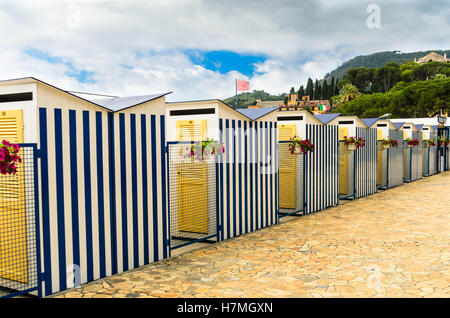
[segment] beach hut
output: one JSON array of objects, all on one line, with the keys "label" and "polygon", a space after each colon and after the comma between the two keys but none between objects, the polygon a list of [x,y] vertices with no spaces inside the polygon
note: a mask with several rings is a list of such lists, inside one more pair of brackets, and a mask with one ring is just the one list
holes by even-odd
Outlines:
[{"label": "beach hut", "polygon": [[[339,191],[341,199],[354,199],[377,192],[376,178],[377,166],[377,130],[374,128],[368,128],[364,122],[356,116],[339,116],[329,122],[328,125],[337,125],[339,128]],[[363,138],[365,141],[365,146],[352,151],[344,144],[344,137],[350,137]]]},{"label": "beach hut", "polygon": [[[389,120],[378,120],[375,125],[377,129],[378,150],[377,155],[377,184],[378,188],[391,188],[403,184],[403,132],[398,130],[394,123]],[[389,138],[398,142],[398,147],[394,147],[392,146],[385,150],[382,145],[382,140]]]},{"label": "beach hut", "polygon": [[301,154],[291,154],[289,147],[290,139],[296,136],[306,140],[307,129],[307,125],[322,125],[322,123],[310,113],[304,110],[300,110],[289,108],[285,108],[277,112],[278,130],[279,153],[279,210],[280,217],[296,214],[305,211],[304,188],[304,178],[305,174],[304,165],[304,156]]},{"label": "beach hut", "polygon": [[[423,168],[423,176],[429,176],[433,175],[437,173],[437,147],[438,143],[437,136],[437,132],[433,126],[434,125],[424,125],[421,127],[423,146],[422,156]],[[434,141],[434,146],[431,144],[427,144],[427,141]]]},{"label": "beach hut", "polygon": [[[9,239],[0,238],[1,259],[0,264],[0,285],[15,290],[14,294],[33,293],[44,296],[162,259],[168,255],[165,239],[167,232],[165,203],[165,131],[164,118],[166,93],[121,98],[114,96],[69,92],[34,78],[30,77],[0,82],[0,130],[3,138],[23,144],[24,160],[22,168],[25,174],[14,186],[3,181],[2,193],[22,193],[13,205],[23,210],[14,214],[23,230],[0,229]],[[10,259],[2,252],[9,253],[14,262],[4,263]],[[19,273],[19,277],[8,277],[11,272]],[[14,242],[14,246],[4,245],[8,242]]]},{"label": "beach hut", "polygon": [[[276,134],[276,107],[248,109],[235,109],[217,99],[196,101],[170,102],[166,105],[168,152],[168,162],[170,232],[169,245],[172,250],[185,245],[205,240],[220,241],[265,227],[277,223],[277,170],[278,166]],[[196,143],[204,143],[213,140],[226,150],[216,158],[199,161],[185,156]]]},{"label": "beach hut", "polygon": [[[414,123],[406,122],[401,126],[400,130],[403,131],[404,155],[404,173],[403,177],[405,182],[411,182],[422,178],[423,171],[422,156],[423,156],[422,151],[423,144],[422,139],[422,134],[420,130],[419,131]],[[418,145],[414,146],[408,145],[408,139],[419,141]]]}]

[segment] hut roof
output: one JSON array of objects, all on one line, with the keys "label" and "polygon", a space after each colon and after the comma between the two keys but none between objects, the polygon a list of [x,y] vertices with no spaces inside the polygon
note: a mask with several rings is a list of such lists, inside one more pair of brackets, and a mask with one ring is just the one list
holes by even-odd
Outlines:
[{"label": "hut roof", "polygon": [[324,124],[326,124],[328,123],[340,115],[339,113],[335,113],[331,114],[314,114],[315,117]]},{"label": "hut roof", "polygon": [[252,120],[256,120],[278,109],[279,107],[280,106],[276,106],[274,107],[254,108],[240,108],[236,109],[238,112]]}]

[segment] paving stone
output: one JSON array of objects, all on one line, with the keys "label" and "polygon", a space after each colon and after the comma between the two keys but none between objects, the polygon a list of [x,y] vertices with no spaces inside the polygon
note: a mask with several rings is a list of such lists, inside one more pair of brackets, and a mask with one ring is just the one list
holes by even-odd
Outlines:
[{"label": "paving stone", "polygon": [[152,264],[55,295],[69,298],[92,297],[168,297],[213,297],[217,298],[244,297],[254,298],[269,297],[450,297],[450,279],[448,275],[450,264],[450,214],[444,207],[450,206],[450,197],[442,194],[444,188],[450,188],[450,173],[446,172],[337,206],[324,211],[293,219],[279,225],[264,229]]}]

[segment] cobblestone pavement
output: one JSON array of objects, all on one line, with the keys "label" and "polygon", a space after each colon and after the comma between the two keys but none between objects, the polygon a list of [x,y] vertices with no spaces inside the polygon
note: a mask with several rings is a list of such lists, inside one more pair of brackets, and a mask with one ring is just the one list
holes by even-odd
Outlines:
[{"label": "cobblestone pavement", "polygon": [[91,283],[56,296],[61,297],[450,297],[450,173],[443,173],[320,212],[306,216],[230,240],[191,252],[135,270]]}]

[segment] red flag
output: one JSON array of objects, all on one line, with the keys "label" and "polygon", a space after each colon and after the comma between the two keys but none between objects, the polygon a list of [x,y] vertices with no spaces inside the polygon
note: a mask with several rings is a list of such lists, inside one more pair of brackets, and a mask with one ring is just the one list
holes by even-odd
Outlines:
[{"label": "red flag", "polygon": [[241,80],[237,79],[236,82],[237,90],[240,91],[248,91],[250,90],[249,83],[248,81]]}]

